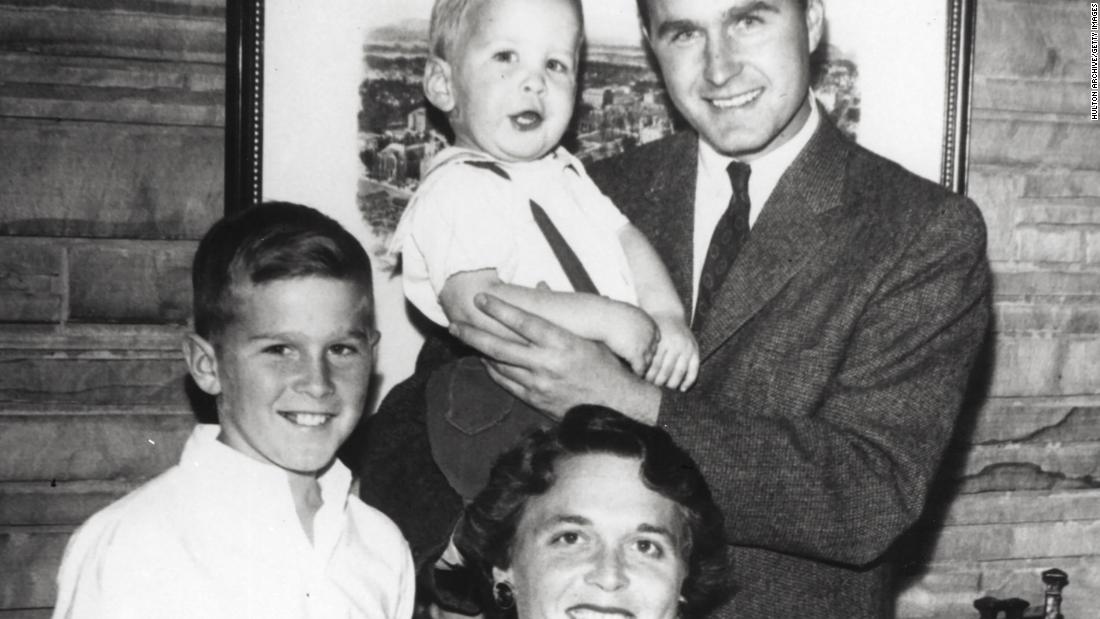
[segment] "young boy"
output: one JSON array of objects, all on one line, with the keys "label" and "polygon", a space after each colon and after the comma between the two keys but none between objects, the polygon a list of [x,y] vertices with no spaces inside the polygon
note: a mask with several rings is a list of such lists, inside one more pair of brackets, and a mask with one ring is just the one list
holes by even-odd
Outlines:
[{"label": "young boy", "polygon": [[186,445],[179,464],[90,518],[71,538],[60,569],[56,617],[226,617],[357,617],[405,619],[412,614],[414,574],[408,546],[393,522],[349,493],[352,475],[334,455],[361,417],[367,393],[377,335],[372,328],[371,270],[361,245],[335,221],[310,208],[286,203],[271,203],[222,219],[202,239],[193,262],[194,330],[182,344],[189,371],[198,387],[215,397],[220,425],[197,426]]},{"label": "young boy", "polygon": [[[585,337],[603,342],[636,372],[658,385],[687,390],[698,371],[698,351],[671,280],[652,247],[588,178],[580,161],[558,145],[572,116],[583,33],[583,18],[579,0],[437,0],[431,16],[430,53],[423,80],[424,92],[431,104],[447,114],[456,144],[439,153],[401,220],[390,247],[401,252],[405,296],[430,319],[445,327],[453,320],[470,323],[505,337],[511,336],[473,306],[477,293],[488,292]],[[463,411],[447,411],[447,423],[457,424],[463,435],[473,435],[500,421],[479,412],[465,421]],[[437,433],[430,435],[436,461],[457,459],[440,454],[455,452],[489,460],[499,451],[500,441],[487,451],[476,444],[452,448],[436,444]],[[458,482],[445,464],[441,468],[461,494],[469,498],[479,484]],[[470,380],[478,368],[470,366],[448,381]],[[459,385],[441,399],[454,399],[471,390]],[[484,463],[473,477],[481,481],[489,467]],[[429,404],[429,431],[438,416]],[[572,252],[563,257],[554,236]],[[593,286],[578,287],[578,273]],[[480,411],[511,406],[480,406]],[[429,387],[429,402],[437,400]]]}]

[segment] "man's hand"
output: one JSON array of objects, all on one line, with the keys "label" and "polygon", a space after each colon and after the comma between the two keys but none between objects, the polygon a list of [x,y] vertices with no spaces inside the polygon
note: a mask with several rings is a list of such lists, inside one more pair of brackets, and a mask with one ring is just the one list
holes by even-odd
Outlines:
[{"label": "man's hand", "polygon": [[656,421],[661,396],[660,389],[636,376],[604,345],[578,336],[552,323],[509,304],[491,295],[478,294],[474,304],[489,317],[519,336],[524,344],[513,342],[467,323],[454,322],[449,329],[452,334],[487,357],[487,365],[492,378],[514,395],[532,406],[560,418],[568,409],[581,404],[597,404],[612,408],[639,421],[653,425]]}]

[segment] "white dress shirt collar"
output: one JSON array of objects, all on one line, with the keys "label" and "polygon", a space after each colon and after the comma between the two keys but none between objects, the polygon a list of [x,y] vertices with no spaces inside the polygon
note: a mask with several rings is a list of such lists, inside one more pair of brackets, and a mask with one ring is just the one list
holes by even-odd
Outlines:
[{"label": "white dress shirt collar", "polygon": [[[752,161],[749,183],[750,207],[750,226],[754,224],[782,175],[810,140],[821,122],[816,100],[811,91],[810,96],[810,115],[801,129],[789,140],[774,150]],[[700,139],[699,144],[698,176],[697,193],[705,193],[715,198],[710,202],[719,209],[719,215],[725,210],[732,192],[726,168],[735,159],[720,153],[705,141]]]},{"label": "white dress shirt collar", "polygon": [[[198,425],[185,445],[180,461],[181,468],[202,471],[211,493],[219,503],[235,504],[242,509],[250,509],[256,505],[270,505],[266,517],[272,518],[267,526],[283,528],[288,535],[288,543],[303,544],[302,551],[310,543],[293,509],[295,505],[286,471],[269,463],[258,461],[217,440],[221,427],[217,425]],[[335,459],[333,463],[317,480],[321,491],[322,504],[316,513],[312,524],[314,552],[321,556],[327,556],[338,541],[352,480],[351,471],[341,462]]]},{"label": "white dress shirt collar", "polygon": [[[734,158],[721,154],[703,140],[699,138],[698,159],[694,211],[693,256],[693,278],[692,299],[693,307],[698,291],[698,282],[712,234],[732,195],[732,189],[726,169]],[[749,218],[750,228],[755,223],[783,174],[804,148],[818,128],[821,120],[815,97],[811,91],[809,95],[811,105],[810,115],[804,125],[791,139],[774,150],[752,161],[749,182],[750,210]]]}]

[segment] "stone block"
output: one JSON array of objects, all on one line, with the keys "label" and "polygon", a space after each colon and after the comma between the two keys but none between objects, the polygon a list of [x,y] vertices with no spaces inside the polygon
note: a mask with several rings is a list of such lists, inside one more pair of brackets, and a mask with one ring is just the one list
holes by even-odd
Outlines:
[{"label": "stone block", "polygon": [[[221,18],[225,16],[225,0],[49,0],[48,5],[60,9],[108,10],[132,13],[150,13],[196,17]],[[41,8],[45,3],[40,0],[2,0],[1,5],[13,7]]]},{"label": "stone block", "polygon": [[1036,116],[975,110],[972,115],[971,136],[971,160],[979,163],[1005,165],[1060,166],[1071,168],[1096,170],[1100,168],[1100,160],[1096,156],[1094,148],[1100,139],[1100,124],[1081,119],[1059,119]]},{"label": "stone block", "polygon": [[12,53],[0,53],[0,78],[9,85],[18,84],[30,84],[83,87],[87,89],[110,88],[152,92],[225,93],[225,70],[224,66],[201,63],[183,63],[109,58],[49,56],[16,52]]},{"label": "stone block", "polygon": [[968,438],[968,443],[989,445],[1013,442],[1050,443],[1100,441],[1100,407],[1039,406],[1022,403],[1003,404],[995,400],[979,410],[972,432]]},{"label": "stone block", "polygon": [[70,252],[70,317],[71,321],[100,322],[181,323],[191,315],[191,294],[190,267],[196,244],[189,242],[133,242],[111,245],[87,244],[74,247]]},{"label": "stone block", "polygon": [[[194,16],[183,14],[105,10],[104,0],[100,0],[89,6],[73,5],[57,7],[22,7],[0,6],[0,50],[10,52],[28,52],[75,56],[177,60],[223,64],[225,56],[225,15]],[[145,2],[145,11],[155,7],[155,3]]]},{"label": "stone block", "polygon": [[980,208],[987,227],[988,254],[991,261],[1010,261],[1016,256],[1016,240],[1015,230],[1016,222],[1015,209],[1024,189],[1024,180],[1017,169],[990,166],[972,165],[968,179],[968,194]]},{"label": "stone block", "polygon": [[1100,198],[1100,170],[1048,170],[1027,174],[1025,178],[1025,197],[1034,198]]},{"label": "stone block", "polygon": [[1033,270],[1020,272],[996,270],[994,280],[994,293],[998,300],[1009,300],[1024,297],[1030,300],[1034,298],[1052,297],[1060,299],[1074,298],[1083,301],[1090,301],[1100,297],[1100,273],[1047,270],[1045,271]]},{"label": "stone block", "polygon": [[48,351],[55,357],[85,354],[93,350],[102,358],[105,352],[113,350],[123,353],[148,355],[159,350],[164,358],[179,358],[182,339],[189,329],[186,325],[98,324],[67,324],[62,328],[44,325],[0,323],[0,350],[21,350],[28,354],[32,351]]},{"label": "stone block", "polygon": [[71,532],[71,528],[41,527],[29,527],[23,528],[5,527],[0,529],[0,608],[40,608],[52,606],[56,597],[56,574],[66,543]]},{"label": "stone block", "polygon": [[1083,114],[1088,100],[1088,81],[1071,81],[1060,77],[1052,78],[1025,78],[976,75],[974,81],[971,101],[974,109],[1079,115]]},{"label": "stone block", "polygon": [[113,481],[72,482],[51,480],[28,482],[0,482],[0,524],[25,526],[54,525],[79,525],[94,513],[116,500],[137,486],[139,482]]},{"label": "stone block", "polygon": [[1065,345],[1065,356],[1058,379],[1058,393],[1070,395],[1100,394],[1100,336],[1091,338],[1076,338],[1067,341]]},{"label": "stone block", "polygon": [[0,116],[53,120],[70,119],[124,123],[212,126],[217,127],[224,125],[224,67],[202,63],[159,62],[108,58],[71,58],[23,53],[0,53],[0,80],[6,83],[0,94]]},{"label": "stone block", "polygon": [[185,405],[184,378],[187,372],[180,353],[170,354],[159,352],[144,354],[107,350],[76,355],[68,352],[0,351],[0,402],[13,403],[19,402],[97,405]]},{"label": "stone block", "polygon": [[52,607],[50,608],[28,609],[16,609],[0,610],[0,619],[50,619],[52,615]]},{"label": "stone block", "polygon": [[58,322],[62,316],[61,294],[62,290],[61,275],[62,268],[61,253],[56,247],[14,239],[0,240],[0,321],[21,322]]},{"label": "stone block", "polygon": [[1023,262],[1038,263],[1076,263],[1083,262],[1084,256],[1084,240],[1082,231],[1069,227],[1047,227],[1023,227],[1018,230],[1018,244],[1019,252],[1018,259]]},{"label": "stone block", "polygon": [[[1100,473],[1100,441],[1065,443],[1016,443],[974,446],[968,452],[963,475],[976,476],[993,471],[998,467],[1023,469],[1034,468],[1049,476],[1066,480],[1079,480],[1083,484],[1093,484]],[[1036,488],[1028,486],[1018,489],[1029,490]],[[998,488],[1005,490],[1013,488]]]},{"label": "stone block", "polygon": [[950,525],[1032,523],[1080,521],[1091,522],[1100,518],[1100,488],[1077,490],[1019,491],[993,492],[959,495],[952,502],[944,516],[943,524]]},{"label": "stone block", "polygon": [[1086,234],[1086,262],[1090,265],[1100,265],[1100,231],[1088,231]]},{"label": "stone block", "polygon": [[934,562],[965,561],[998,561],[1008,559],[1047,559],[1053,562],[1061,558],[1073,558],[1090,555],[1100,556],[1100,521],[1072,521],[1074,522],[1019,523],[1008,525],[969,525],[944,527],[935,545],[932,555]]},{"label": "stone block", "polygon": [[1071,304],[1036,302],[998,302],[996,308],[995,331],[1000,334],[1019,335],[1042,333],[1067,335],[1076,334],[1100,334],[1100,305],[1088,303]]},{"label": "stone block", "polygon": [[1050,78],[1065,77],[1078,80],[1082,78],[1087,56],[1081,50],[1088,50],[1088,5],[1078,3],[1060,3],[978,2],[978,9],[974,68],[977,76],[1045,77]]},{"label": "stone block", "polygon": [[1023,196],[1026,186],[1026,179],[1019,168],[976,163],[971,166],[968,177],[968,195],[979,204],[1002,205],[1008,203],[1014,203]]},{"label": "stone block", "polygon": [[0,235],[137,238],[156,239],[199,239],[224,210],[224,134],[220,128],[208,128],[66,121],[54,122],[0,118],[0,142],[6,146],[0,152],[0,204],[5,205],[0,220]]},{"label": "stone block", "polygon": [[1064,473],[1046,471],[1036,464],[1021,462],[1004,462],[991,464],[975,473],[967,474],[958,479],[954,496],[998,492],[1015,492],[1079,491],[1094,490],[1099,485],[1088,477],[1067,477]]},{"label": "stone block", "polygon": [[0,415],[0,467],[9,481],[20,481],[143,480],[162,472],[177,462],[184,442],[195,424],[193,417],[182,415],[89,415],[67,416],[24,416]]},{"label": "stone block", "polygon": [[1100,198],[1085,197],[1081,198],[1064,198],[1056,204],[1053,199],[1040,201],[1030,200],[1016,209],[1019,224],[1053,224],[1064,227],[1075,226],[1079,227],[1090,226],[1100,226]]},{"label": "stone block", "polygon": [[152,124],[157,125],[189,125],[211,127],[224,126],[223,93],[196,93],[172,91],[151,91],[121,88],[99,88],[91,89],[82,87],[34,84],[30,85],[8,85],[0,96],[0,115],[11,117]]},{"label": "stone block", "polygon": [[1038,396],[1051,394],[1057,381],[1061,350],[1059,340],[1051,338],[1029,337],[1005,337],[1001,336],[994,343],[994,364],[990,390],[992,396]]},{"label": "stone block", "polygon": [[973,164],[970,168],[970,173],[967,179],[967,193],[977,204],[986,223],[988,245],[987,252],[991,261],[1010,261],[1016,256],[1016,237],[1015,233],[1016,219],[1015,211],[1024,189],[1024,182],[1019,169]]}]

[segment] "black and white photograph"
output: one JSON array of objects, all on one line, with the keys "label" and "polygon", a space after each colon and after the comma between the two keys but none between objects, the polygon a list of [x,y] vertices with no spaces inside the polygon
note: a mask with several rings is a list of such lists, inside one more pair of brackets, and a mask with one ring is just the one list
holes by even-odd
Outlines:
[{"label": "black and white photograph", "polygon": [[1100,131],[1096,118],[1098,3],[949,0],[0,0],[0,613],[0,619],[161,617],[559,618],[1085,619],[1100,609]]}]

